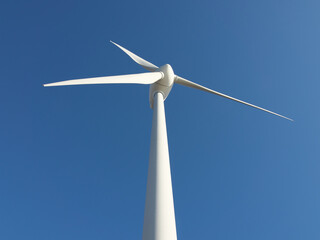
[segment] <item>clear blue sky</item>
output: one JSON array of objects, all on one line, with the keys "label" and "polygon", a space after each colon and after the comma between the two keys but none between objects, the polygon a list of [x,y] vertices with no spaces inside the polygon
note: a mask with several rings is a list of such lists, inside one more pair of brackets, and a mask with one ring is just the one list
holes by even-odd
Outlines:
[{"label": "clear blue sky", "polygon": [[108,41],[113,40],[158,66],[169,63],[177,74],[200,84],[293,118],[294,123],[219,97],[176,85],[166,101],[167,124],[170,150],[178,239],[260,240],[301,239],[320,240],[320,125],[319,100],[320,78],[320,2],[316,0],[175,1],[2,1],[0,8],[0,240],[64,240],[141,239],[146,185],[152,113],[148,101],[148,87],[139,85],[107,85],[42,88],[43,83],[79,78],[144,72],[144,70]]}]

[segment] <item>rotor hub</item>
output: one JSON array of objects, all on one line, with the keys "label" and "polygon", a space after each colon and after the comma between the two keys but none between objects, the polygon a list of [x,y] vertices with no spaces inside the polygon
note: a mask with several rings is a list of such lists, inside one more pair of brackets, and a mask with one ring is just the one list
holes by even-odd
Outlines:
[{"label": "rotor hub", "polygon": [[169,64],[165,64],[157,70],[163,74],[163,78],[158,81],[154,83],[150,86],[149,97],[150,107],[153,108],[153,100],[155,93],[159,92],[163,94],[164,100],[166,99],[170,92],[174,83],[175,76],[174,72],[172,68]]}]

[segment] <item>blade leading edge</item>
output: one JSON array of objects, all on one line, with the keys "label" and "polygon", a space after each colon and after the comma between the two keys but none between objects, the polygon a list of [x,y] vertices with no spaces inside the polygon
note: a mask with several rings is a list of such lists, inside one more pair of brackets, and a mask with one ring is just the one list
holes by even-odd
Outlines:
[{"label": "blade leading edge", "polygon": [[277,116],[284,118],[288,120],[293,121],[293,119],[291,119],[282,115],[276,113],[263,108],[257,106],[243,101],[232,97],[221,93],[210,89],[195,83],[185,79],[176,75],[175,78],[175,83],[192,88],[204,91],[218,95],[240,103],[244,104],[257,109],[264,111]]},{"label": "blade leading edge", "polygon": [[44,84],[44,87],[59,86],[75,85],[96,84],[151,84],[163,78],[163,73],[159,72],[154,72],[150,73],[142,73],[138,74],[122,75],[115,76],[101,77],[90,78],[80,79],[71,80],[56,82],[54,83]]},{"label": "blade leading edge", "polygon": [[137,63],[147,70],[152,72],[158,69],[159,68],[155,65],[149,62],[138,56],[130,51],[119,45],[110,40],[110,42],[117,46],[118,47],[123,51],[132,59]]}]

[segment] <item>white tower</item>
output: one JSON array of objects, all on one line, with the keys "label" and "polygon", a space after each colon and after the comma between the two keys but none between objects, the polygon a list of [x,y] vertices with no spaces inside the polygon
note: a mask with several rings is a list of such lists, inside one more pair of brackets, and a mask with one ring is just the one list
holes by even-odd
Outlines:
[{"label": "white tower", "polygon": [[154,96],[151,140],[149,164],[147,186],[145,209],[143,232],[143,240],[177,240],[175,217],[171,177],[169,156],[166,125],[164,103],[164,97],[161,92],[156,92]]}]

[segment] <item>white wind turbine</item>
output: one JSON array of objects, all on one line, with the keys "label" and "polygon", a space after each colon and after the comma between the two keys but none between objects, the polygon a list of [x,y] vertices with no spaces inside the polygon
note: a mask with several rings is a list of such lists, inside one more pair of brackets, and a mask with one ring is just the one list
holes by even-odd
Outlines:
[{"label": "white wind turbine", "polygon": [[147,185],[143,231],[143,240],[173,240],[177,239],[172,188],[166,126],[164,105],[164,101],[169,94],[174,83],[215,94],[229,99],[261,110],[281,117],[293,121],[291,119],[276,113],[207,88],[174,74],[172,67],[168,64],[164,65],[160,68],[136,55],[123,47],[111,41],[114,44],[127,54],[137,63],[152,73],[145,73],[114,76],[80,79],[64,81],[54,83],[44,84],[45,87],[56,86],[95,84],[150,84],[149,97],[150,106],[154,110],[153,115],[151,139]]}]

